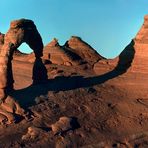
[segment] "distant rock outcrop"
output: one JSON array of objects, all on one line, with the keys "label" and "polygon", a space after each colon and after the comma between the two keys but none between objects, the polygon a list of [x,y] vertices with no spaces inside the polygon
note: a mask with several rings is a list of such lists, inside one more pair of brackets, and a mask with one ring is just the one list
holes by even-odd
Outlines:
[{"label": "distant rock outcrop", "polygon": [[[43,58],[44,63],[50,63],[59,65],[72,66],[76,66],[84,64],[88,64],[88,65],[92,66],[97,62],[100,60],[105,59],[94,50],[90,45],[83,41],[80,37],[72,36],[71,39],[66,42],[64,46],[59,45],[58,40],[55,38],[43,48],[43,55],[42,60]],[[33,63],[35,60],[34,54],[33,53],[26,55],[24,58],[29,62]],[[24,60],[23,57],[17,57],[14,59],[20,60],[20,61]],[[19,55],[23,55],[16,51],[16,56]]]},{"label": "distant rock outcrop", "polygon": [[57,39],[54,38],[51,42],[44,47],[43,54],[43,59],[50,60],[50,62],[55,64],[62,65],[70,66],[71,65],[80,65],[84,63],[86,63],[90,65],[92,65],[98,61],[104,58],[98,54],[94,49],[80,38],[78,37],[73,36],[71,39],[66,42],[64,46],[60,46]]},{"label": "distant rock outcrop", "polygon": [[[75,54],[71,52],[66,50],[63,46],[60,46],[57,39],[53,39],[50,43],[45,46],[43,52],[43,58],[49,60],[50,60],[50,62],[55,64],[62,65],[70,66],[71,65],[76,65],[80,64],[81,60],[81,58]],[[78,58],[75,58],[76,57]]]},{"label": "distant rock outcrop", "polygon": [[84,61],[88,62],[88,63],[93,65],[93,64],[102,59],[104,58],[96,52],[97,51],[93,49],[90,45],[83,41],[80,37],[73,36],[65,43],[65,47],[69,49],[67,50],[69,50],[75,53],[81,57]]},{"label": "distant rock outcrop", "polygon": [[[148,71],[148,67],[147,62],[143,62],[141,65],[141,61],[147,61],[148,57],[146,53],[148,48],[148,16],[147,14],[144,18],[144,23],[136,36],[127,47],[123,50],[119,56],[114,59],[106,59],[104,58],[93,49],[88,43],[84,42],[81,38],[76,36],[72,36],[63,46],[59,45],[58,40],[55,38],[48,44],[44,47],[42,60],[46,62],[44,63],[51,63],[59,65],[64,65],[68,66],[75,65],[73,66],[84,64],[84,63],[89,65],[93,67],[94,71],[98,74],[103,73],[110,71],[114,69],[122,71],[128,70],[133,71],[141,71],[145,72]],[[33,63],[35,59],[32,53],[24,58],[28,61]],[[0,35],[0,39],[1,43],[3,43],[3,34]]]}]

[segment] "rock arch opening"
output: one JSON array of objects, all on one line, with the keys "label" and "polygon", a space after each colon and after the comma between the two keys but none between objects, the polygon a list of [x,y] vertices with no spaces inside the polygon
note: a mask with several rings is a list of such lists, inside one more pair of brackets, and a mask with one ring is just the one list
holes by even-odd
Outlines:
[{"label": "rock arch opening", "polygon": [[25,54],[29,54],[33,51],[32,50],[29,46],[28,44],[24,43],[23,43],[18,47],[18,51],[20,51],[20,52]]},{"label": "rock arch opening", "polygon": [[[40,81],[40,80],[47,79],[46,72],[46,68],[44,67],[45,68],[42,67],[43,65],[41,57],[43,56],[43,44],[42,39],[33,21],[25,19],[21,19],[19,20],[11,21],[10,28],[6,34],[4,36],[4,40],[3,44],[1,48],[0,57],[0,76],[1,74],[0,83],[0,98],[3,99],[7,96],[8,92],[13,89],[14,80],[13,76],[12,65],[12,61],[14,52],[22,43],[26,43],[33,51],[36,58],[33,68],[33,76],[32,74],[33,83],[36,83]],[[42,70],[43,71],[42,74],[38,73]]]},{"label": "rock arch opening", "polygon": [[30,58],[28,54],[32,53],[33,51],[29,46],[29,45],[24,42],[17,48],[19,49],[16,49],[13,55],[12,65],[13,79],[15,80],[13,85],[15,90],[18,90],[23,89],[30,86],[32,83],[32,79],[33,67],[34,59],[36,58],[34,58],[30,60]]}]

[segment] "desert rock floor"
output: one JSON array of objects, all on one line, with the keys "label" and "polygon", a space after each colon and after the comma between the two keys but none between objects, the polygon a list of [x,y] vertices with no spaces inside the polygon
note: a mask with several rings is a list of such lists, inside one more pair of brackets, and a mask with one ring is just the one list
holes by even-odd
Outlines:
[{"label": "desert rock floor", "polygon": [[[24,119],[20,120],[19,122],[8,125],[0,125],[0,147],[45,147],[54,147],[58,148],[73,147],[86,147],[90,148],[107,147],[148,147],[148,97],[147,93],[148,83],[148,79],[147,74],[141,73],[128,72],[113,78],[109,77],[104,79],[104,75],[96,75],[93,70],[88,69],[84,66],[78,67],[59,66],[50,64],[46,66],[48,77],[48,82],[38,85],[32,85],[32,71],[33,65],[27,62],[13,60],[13,68],[15,84],[15,89],[11,94],[20,104],[25,109],[32,113],[32,119],[28,121]],[[76,125],[72,128],[54,135],[51,125],[58,121],[63,116],[74,118]],[[34,136],[25,139],[21,138],[28,132],[28,127],[35,128]]]}]

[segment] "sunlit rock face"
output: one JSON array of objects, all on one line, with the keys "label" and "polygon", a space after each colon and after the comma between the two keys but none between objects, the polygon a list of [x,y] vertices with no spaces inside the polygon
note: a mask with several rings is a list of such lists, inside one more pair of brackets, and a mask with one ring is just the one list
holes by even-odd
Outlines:
[{"label": "sunlit rock face", "polygon": [[144,22],[140,30],[137,34],[135,39],[136,43],[143,44],[148,44],[148,16],[147,14],[144,18]]},{"label": "sunlit rock face", "polygon": [[53,39],[50,43],[45,46],[43,52],[43,58],[49,60],[50,60],[51,63],[59,65],[65,65],[69,66],[74,65],[79,65],[81,61],[81,58],[77,57],[79,58],[75,59],[76,58],[74,57],[78,55],[72,53],[62,46],[60,46],[57,39]]},{"label": "sunlit rock face", "polygon": [[114,59],[108,60],[102,60],[98,62],[94,65],[94,69],[97,74],[104,73],[108,71],[110,71],[116,68],[119,70],[125,70],[129,72],[144,73],[148,73],[148,16],[147,14],[144,18],[144,22],[141,28],[134,39],[133,39],[129,45],[125,47],[125,48],[121,53],[121,54]]},{"label": "sunlit rock face", "polygon": [[103,59],[103,57],[97,53],[94,49],[80,38],[78,37],[73,36],[64,44],[66,45],[60,46],[59,44],[57,40],[58,39],[53,39],[50,43],[45,46],[43,52],[43,58],[45,59],[49,59],[51,63],[57,64],[60,65],[64,65],[68,66],[73,65],[80,65],[84,63],[86,63],[90,65],[92,65],[98,61],[102,59]]},{"label": "sunlit rock face", "polygon": [[147,14],[144,18],[144,22],[141,28],[137,34],[134,40],[135,44],[134,46],[135,50],[135,54],[134,59],[132,66],[132,70],[134,71],[138,71],[142,73],[148,73],[148,16]]},{"label": "sunlit rock face", "polygon": [[80,37],[74,36],[72,36],[65,44],[65,46],[75,53],[76,53],[85,61],[91,64],[93,64],[102,59],[104,58],[96,52],[90,45],[83,41]]}]

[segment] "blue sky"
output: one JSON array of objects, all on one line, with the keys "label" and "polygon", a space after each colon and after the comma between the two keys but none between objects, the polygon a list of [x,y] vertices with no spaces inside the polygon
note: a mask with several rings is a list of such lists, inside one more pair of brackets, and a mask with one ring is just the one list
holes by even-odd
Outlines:
[{"label": "blue sky", "polygon": [[[54,37],[59,39],[60,44],[64,44],[72,35],[80,36],[83,40],[87,42],[94,48],[102,55],[108,58],[112,58],[116,56],[120,53],[136,34],[140,28],[143,22],[143,18],[145,14],[148,14],[148,0],[0,0],[0,32],[6,33],[9,27],[10,21],[16,19],[25,18],[32,19],[35,23],[42,37],[44,44],[45,45],[51,41]],[[20,47],[21,51],[29,52],[31,51],[24,43]]]}]

